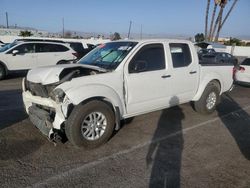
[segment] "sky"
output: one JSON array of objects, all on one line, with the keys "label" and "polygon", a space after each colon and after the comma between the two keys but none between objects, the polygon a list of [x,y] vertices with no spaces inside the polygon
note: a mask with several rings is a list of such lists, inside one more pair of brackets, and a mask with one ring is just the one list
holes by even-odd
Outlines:
[{"label": "sky", "polygon": [[[5,12],[8,12],[9,21],[9,25],[13,25],[31,27],[52,32],[58,32],[62,31],[62,19],[64,19],[65,30],[81,31],[86,32],[93,32],[112,33],[116,32],[123,33],[128,33],[129,22],[132,21],[131,33],[140,33],[142,27],[142,33],[153,34],[163,34],[176,35],[193,36],[197,33],[204,32],[205,13],[207,0],[38,0],[0,0],[0,25],[6,25]],[[250,37],[250,0],[239,0],[221,32],[221,36],[245,36]],[[210,14],[211,16],[213,6],[210,7]]]}]

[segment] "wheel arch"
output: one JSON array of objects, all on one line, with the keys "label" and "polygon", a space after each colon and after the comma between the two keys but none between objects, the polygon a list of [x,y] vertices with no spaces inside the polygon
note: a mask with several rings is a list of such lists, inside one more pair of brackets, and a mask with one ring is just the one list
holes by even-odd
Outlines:
[{"label": "wheel arch", "polygon": [[9,73],[8,68],[7,66],[4,62],[0,61],[0,65],[4,67],[6,75],[8,75],[8,71]]},{"label": "wheel arch", "polygon": [[214,78],[216,79],[206,79],[201,83],[203,84],[200,84],[199,88],[195,96],[192,100],[192,101],[196,101],[199,100],[207,86],[207,85],[212,84],[216,85],[218,88],[221,96],[222,90],[223,92],[222,87],[223,87],[221,82],[219,78]]},{"label": "wheel arch", "polygon": [[[66,92],[66,94],[72,102],[73,106],[68,115],[72,112],[73,108],[78,105],[83,105],[89,102],[94,100],[98,100],[104,102],[111,107],[115,115],[116,122],[116,126],[115,128],[117,131],[120,127],[120,121],[122,118],[125,111],[125,107],[120,97],[119,98],[119,94],[112,89],[108,87],[101,85],[94,85],[96,86],[91,86],[79,88],[76,90],[70,92]],[[83,95],[81,94],[86,93]]]}]

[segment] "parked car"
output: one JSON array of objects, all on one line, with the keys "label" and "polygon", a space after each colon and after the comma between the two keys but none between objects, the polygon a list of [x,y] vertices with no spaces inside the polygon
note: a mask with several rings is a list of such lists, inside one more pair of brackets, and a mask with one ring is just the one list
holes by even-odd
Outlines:
[{"label": "parked car", "polygon": [[75,50],[78,54],[78,59],[80,59],[88,53],[93,49],[95,48],[95,46],[91,44],[87,44],[86,43],[87,47],[86,49],[81,42],[67,42],[65,43],[69,43],[71,48]]},{"label": "parked car", "polygon": [[235,83],[239,84],[246,85],[250,86],[250,58],[246,58],[236,69],[235,67],[235,73],[234,80],[235,78]]},{"label": "parked car", "polygon": [[84,46],[82,42],[78,41],[72,41],[68,39],[66,40],[62,39],[62,40],[55,39],[51,39],[31,38],[27,38],[23,39],[18,39],[15,41],[32,41],[49,42],[53,42],[69,44],[72,49],[77,52],[77,61],[89,52],[95,47],[93,44],[90,44],[84,43]]},{"label": "parked car", "polygon": [[1,48],[0,49],[0,80],[4,78],[7,74],[18,71],[31,69],[39,66],[52,65],[68,63],[76,59],[78,55],[69,45],[62,43],[55,42],[23,41],[16,41]]},{"label": "parked car", "polygon": [[238,62],[236,58],[232,55],[228,53],[222,52],[216,52],[214,53],[210,53],[203,55],[200,59],[200,63],[203,64],[231,64],[236,65]]},{"label": "parked car", "polygon": [[217,52],[213,49],[207,49],[203,48],[205,49],[200,49],[198,52],[198,56],[200,60],[204,55],[205,55]]},{"label": "parked car", "polygon": [[114,130],[120,129],[120,121],[124,119],[177,105],[191,101],[194,105],[195,110],[203,114],[209,114],[213,112],[220,100],[220,95],[230,89],[233,83],[232,72],[234,66],[225,66],[222,64],[219,66],[205,66],[199,65],[198,57],[194,45],[189,41],[183,40],[157,39],[155,40],[129,41],[121,41],[111,42],[100,45],[93,50],[81,59],[78,64],[43,67],[33,69],[28,72],[27,76],[23,81],[23,99],[26,110],[33,124],[52,140],[58,140],[59,134],[65,134],[70,142],[75,146],[96,147],[106,142],[111,136]]}]

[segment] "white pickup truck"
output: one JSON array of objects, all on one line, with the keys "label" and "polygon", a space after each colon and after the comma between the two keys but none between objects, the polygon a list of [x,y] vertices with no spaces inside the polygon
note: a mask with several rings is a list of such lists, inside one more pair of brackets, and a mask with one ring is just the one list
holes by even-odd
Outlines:
[{"label": "white pickup truck", "polygon": [[108,141],[114,130],[120,129],[120,121],[124,119],[188,102],[192,102],[195,110],[203,114],[208,114],[214,111],[222,93],[230,90],[233,83],[232,73],[233,69],[232,65],[217,66],[213,65],[200,66],[195,48],[191,42],[184,40],[178,40],[159,39],[155,40],[129,41],[119,41],[106,43],[99,46],[84,57],[77,64],[42,67],[30,70],[23,82],[23,99],[26,110],[29,115],[31,122],[52,140],[58,140],[63,133],[74,146],[96,147]]}]

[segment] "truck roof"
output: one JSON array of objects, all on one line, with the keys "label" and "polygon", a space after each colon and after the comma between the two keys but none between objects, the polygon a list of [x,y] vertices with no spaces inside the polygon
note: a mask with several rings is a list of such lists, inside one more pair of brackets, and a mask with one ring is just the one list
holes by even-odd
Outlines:
[{"label": "truck roof", "polygon": [[168,39],[164,38],[166,39],[142,39],[134,40],[136,39],[130,40],[131,39],[126,40],[122,40],[112,41],[110,42],[135,42],[143,44],[144,43],[159,42],[159,43],[164,42],[180,43],[192,43],[191,41],[182,39]]}]

